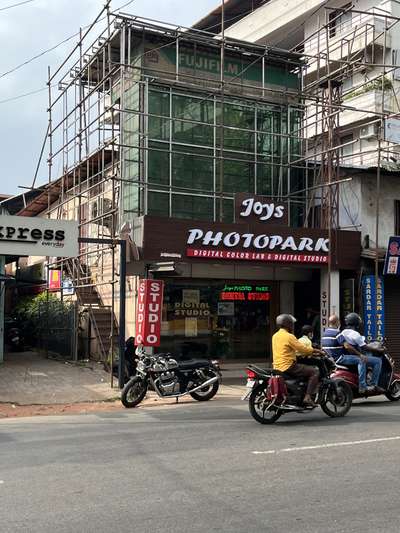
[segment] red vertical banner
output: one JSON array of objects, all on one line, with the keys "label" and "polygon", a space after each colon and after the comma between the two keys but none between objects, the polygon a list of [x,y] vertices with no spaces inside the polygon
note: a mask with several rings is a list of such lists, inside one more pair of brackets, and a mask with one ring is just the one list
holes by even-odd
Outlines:
[{"label": "red vertical banner", "polygon": [[160,346],[161,328],[162,314],[163,296],[164,282],[160,280],[142,279],[139,284],[136,319],[136,330],[135,345],[152,346]]},{"label": "red vertical banner", "polygon": [[61,271],[59,270],[49,270],[49,290],[60,290],[61,288]]}]

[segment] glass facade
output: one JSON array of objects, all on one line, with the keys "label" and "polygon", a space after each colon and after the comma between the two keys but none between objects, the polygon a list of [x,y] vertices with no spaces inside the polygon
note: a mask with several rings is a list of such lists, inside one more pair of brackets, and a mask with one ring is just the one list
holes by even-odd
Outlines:
[{"label": "glass facade", "polygon": [[204,280],[167,280],[165,285],[162,329],[161,333],[163,350],[187,356],[205,356],[226,359],[266,359],[270,358],[271,330],[271,307],[275,294],[272,284],[267,282],[232,281]]},{"label": "glass facade", "polygon": [[178,218],[233,221],[234,193],[243,192],[281,197],[294,190],[303,188],[301,171],[288,167],[288,163],[299,157],[301,148],[299,138],[301,111],[295,107],[266,104],[240,98],[225,98],[223,107],[218,96],[186,94],[169,87],[153,86],[149,85],[147,89],[147,175],[148,191],[145,213],[154,215]]}]

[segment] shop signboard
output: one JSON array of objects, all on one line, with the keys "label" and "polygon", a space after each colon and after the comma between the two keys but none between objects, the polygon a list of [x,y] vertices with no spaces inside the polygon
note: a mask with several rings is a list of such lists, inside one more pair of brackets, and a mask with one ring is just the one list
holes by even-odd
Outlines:
[{"label": "shop signboard", "polygon": [[275,200],[265,196],[257,196],[247,193],[237,193],[235,196],[235,223],[248,223],[252,222],[273,225],[288,225],[288,202],[278,202]]},{"label": "shop signboard", "polygon": [[66,278],[62,280],[62,291],[64,296],[69,296],[74,295],[75,291],[74,292],[73,280],[70,278]]},{"label": "shop signboard", "polygon": [[61,289],[61,281],[62,275],[61,270],[56,270],[53,269],[49,270],[49,275],[48,286],[49,290],[51,290],[56,291]]},{"label": "shop signboard", "polygon": [[141,225],[141,253],[144,260],[156,261],[168,254],[178,259],[185,259],[189,262],[207,262],[220,263],[224,261],[237,262],[279,263],[311,265],[318,267],[327,265],[330,259],[332,268],[351,270],[358,268],[361,245],[360,233],[351,231],[331,231],[331,244],[328,231],[322,229],[263,224],[263,222],[232,223],[196,221],[150,216],[145,216],[138,223],[138,229]]},{"label": "shop signboard", "polygon": [[383,273],[386,275],[400,275],[400,264],[399,260],[400,256],[400,236],[390,236],[388,246],[385,259],[384,269]]},{"label": "shop signboard", "polygon": [[220,301],[270,301],[271,297],[270,286],[246,285],[242,285],[225,285],[224,289],[220,292]]},{"label": "shop signboard", "polygon": [[400,144],[400,120],[397,118],[386,118],[384,121],[384,135],[385,141],[391,142],[396,144]]},{"label": "shop signboard", "polygon": [[142,345],[148,347],[160,346],[163,296],[164,283],[160,280],[142,279],[139,282],[136,321],[136,330],[135,345]]},{"label": "shop signboard", "polygon": [[364,332],[367,342],[376,340],[383,341],[385,333],[385,329],[384,325],[385,321],[384,304],[384,284],[382,276],[378,278],[378,288],[376,291],[375,276],[373,275],[368,275],[362,278],[363,313],[364,328]]},{"label": "shop signboard", "polygon": [[0,255],[39,256],[70,257],[74,257],[79,254],[78,239],[78,222],[34,217],[25,217],[6,215],[0,215]]}]

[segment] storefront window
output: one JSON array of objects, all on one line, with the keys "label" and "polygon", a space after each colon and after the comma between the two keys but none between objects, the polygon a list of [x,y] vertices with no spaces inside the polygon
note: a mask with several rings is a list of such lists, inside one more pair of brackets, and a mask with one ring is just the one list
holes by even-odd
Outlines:
[{"label": "storefront window", "polygon": [[164,292],[164,306],[161,343],[162,349],[181,354],[188,357],[200,355],[225,359],[234,359],[246,361],[253,359],[266,359],[270,357],[270,331],[271,313],[270,306],[273,293],[271,284],[250,282],[204,280],[202,281],[167,281]]}]

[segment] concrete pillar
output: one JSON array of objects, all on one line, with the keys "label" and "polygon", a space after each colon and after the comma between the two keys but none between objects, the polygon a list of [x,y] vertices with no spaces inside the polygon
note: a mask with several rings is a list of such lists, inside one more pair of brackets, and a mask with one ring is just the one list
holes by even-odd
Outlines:
[{"label": "concrete pillar", "polygon": [[[328,270],[321,270],[321,289],[320,296],[321,318],[321,333],[325,330],[328,324],[328,319],[331,314],[340,314],[340,273],[336,270],[331,271],[330,278],[330,284],[329,281]],[[330,306],[329,303],[329,287],[330,289]]]},{"label": "concrete pillar", "polygon": [[290,281],[280,281],[280,306],[279,313],[286,313],[294,315],[294,308],[295,310],[294,301],[294,282]]}]

